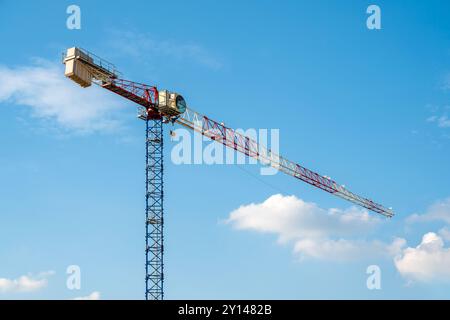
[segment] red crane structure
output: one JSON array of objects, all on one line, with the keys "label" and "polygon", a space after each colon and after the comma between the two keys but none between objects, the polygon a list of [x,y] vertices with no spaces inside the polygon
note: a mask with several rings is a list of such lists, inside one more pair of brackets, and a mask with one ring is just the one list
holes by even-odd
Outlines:
[{"label": "red crane structure", "polygon": [[140,105],[138,117],[146,122],[146,244],[145,250],[146,256],[145,299],[161,300],[164,296],[163,286],[164,282],[163,263],[163,227],[164,223],[163,208],[164,197],[163,180],[163,123],[177,123],[215,141],[257,160],[265,165],[269,165],[291,176],[334,195],[389,218],[394,215],[393,210],[364,197],[358,195],[348,190],[343,186],[330,179],[276,154],[250,137],[244,135],[187,107],[184,98],[179,94],[165,90],[159,90],[153,86],[122,79],[114,65],[83,49],[72,47],[63,56],[63,62],[65,66],[65,75],[83,87],[88,87],[94,83]]}]

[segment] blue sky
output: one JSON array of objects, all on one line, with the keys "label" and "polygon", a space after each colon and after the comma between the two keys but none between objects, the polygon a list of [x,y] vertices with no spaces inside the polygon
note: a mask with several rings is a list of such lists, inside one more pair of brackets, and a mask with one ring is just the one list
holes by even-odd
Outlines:
[{"label": "blue sky", "polygon": [[[99,88],[81,89],[62,75],[61,52],[74,45],[83,47],[114,63],[127,79],[181,92],[192,108],[233,128],[280,128],[280,154],[345,184],[349,189],[395,209],[396,216],[390,221],[365,212],[286,175],[258,176],[258,166],[216,165],[175,165],[170,161],[171,143],[166,129],[166,165],[165,169],[166,299],[262,298],[279,299],[332,298],[450,298],[450,184],[450,119],[450,5],[444,1],[376,1],[382,12],[382,30],[368,30],[366,25],[368,1],[253,1],[235,2],[135,1],[125,6],[120,2],[58,1],[0,1],[0,35],[3,44],[0,65],[0,299],[69,299],[99,293],[102,299],[142,299],[144,295],[144,122],[136,119],[136,105]],[[81,30],[66,29],[66,7],[72,3],[81,7]],[[381,290],[366,289],[366,267],[377,264],[382,271]],[[78,264],[82,274],[81,290],[66,289],[66,267]]]}]

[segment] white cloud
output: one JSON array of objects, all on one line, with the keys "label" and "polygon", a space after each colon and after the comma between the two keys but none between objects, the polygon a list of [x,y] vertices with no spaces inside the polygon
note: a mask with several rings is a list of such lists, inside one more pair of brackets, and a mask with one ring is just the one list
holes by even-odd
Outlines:
[{"label": "white cloud", "polygon": [[428,122],[435,122],[438,118],[438,116],[434,115],[429,117],[425,120]]},{"label": "white cloud", "polygon": [[449,229],[445,227],[441,229],[440,229],[438,233],[442,238],[443,239],[446,241],[450,242],[450,229]]},{"label": "white cloud", "polygon": [[152,35],[143,33],[115,30],[113,33],[113,40],[109,44],[115,50],[133,58],[145,58],[147,61],[149,57],[156,56],[161,56],[175,60],[184,61],[191,61],[201,65],[203,65],[212,69],[220,69],[222,66],[221,62],[217,59],[206,49],[202,46],[194,43],[187,43],[166,39],[157,39]]},{"label": "white cloud", "polygon": [[[297,241],[294,246],[294,252],[300,255],[301,258],[311,257],[322,260],[344,261],[353,260],[366,256],[369,252],[373,255],[375,251],[381,250],[384,246],[380,243],[374,242],[368,242],[361,240],[354,240],[340,239],[336,240],[328,239],[305,238]],[[376,248],[378,244],[380,248]]]},{"label": "white cloud", "polygon": [[422,214],[413,214],[406,220],[411,223],[417,222],[440,221],[446,222],[446,223],[450,224],[450,198],[440,201],[436,202],[428,208],[426,213]]},{"label": "white cloud", "polygon": [[398,238],[394,239],[390,245],[377,240],[370,241],[357,239],[358,240],[340,239],[335,240],[331,239],[322,239],[308,238],[306,239],[298,240],[294,246],[294,252],[300,255],[301,258],[311,257],[316,259],[338,261],[347,261],[367,258],[382,257],[389,258],[399,254],[406,242],[404,239]]},{"label": "white cloud", "polygon": [[[408,247],[405,238],[395,238],[390,244],[377,240],[369,240],[368,235],[382,222],[377,216],[369,215],[367,211],[353,207],[347,210],[331,209],[326,210],[319,207],[315,204],[306,202],[293,196],[283,196],[279,194],[270,197],[262,203],[244,205],[230,213],[226,223],[231,224],[235,229],[269,233],[277,235],[279,242],[284,244],[288,243],[292,244],[294,253],[302,259],[309,258],[332,261],[348,261],[375,257],[391,259],[399,273],[410,282],[418,281],[425,282],[440,280],[450,280],[450,248],[444,246],[444,241],[450,242],[450,229],[446,227],[439,230],[438,234],[430,232],[424,235],[420,244],[416,247]],[[450,221],[450,199],[434,203],[425,214],[411,217],[406,221],[429,221],[433,220]]]},{"label": "white cloud", "polygon": [[100,300],[100,292],[96,291],[93,292],[87,296],[77,297],[72,300]]},{"label": "white cloud", "polygon": [[[432,115],[427,118],[426,121],[430,123],[434,123],[440,128],[449,128],[450,126],[450,118],[448,117],[448,113],[450,110],[450,106],[446,105],[447,106],[434,106],[428,105],[427,107],[432,113]],[[450,81],[449,84],[450,86]]]},{"label": "white cloud", "polygon": [[440,117],[439,118],[437,121],[439,127],[444,128],[450,127],[450,120],[447,115],[444,115]]},{"label": "white cloud", "polygon": [[370,214],[365,210],[354,207],[345,210],[337,209],[330,209],[326,210],[319,207],[314,203],[306,202],[294,196],[285,196],[278,194],[270,197],[262,203],[245,205],[231,212],[226,222],[230,224],[236,229],[276,234],[280,243],[292,242],[294,246],[294,252],[302,258],[312,258],[330,260],[350,260],[373,254],[387,254],[394,249],[379,241],[368,241],[363,239],[382,221],[377,217]]},{"label": "white cloud", "polygon": [[346,210],[336,209],[332,209],[326,210],[319,207],[314,203],[304,201],[294,196],[284,196],[279,193],[270,197],[262,203],[245,205],[231,212],[227,222],[232,224],[236,229],[247,229],[262,232],[278,233],[282,241],[300,237],[319,237],[331,235],[342,236],[358,233],[359,234],[364,234],[380,223],[379,218],[369,214],[367,211],[353,207]]},{"label": "white cloud", "polygon": [[60,128],[78,132],[109,131],[117,128],[120,122],[116,116],[121,104],[113,94],[94,86],[84,89],[80,87],[65,77],[62,63],[61,64],[41,60],[30,66],[23,66],[12,68],[0,65],[0,103],[9,103],[29,107],[33,117],[53,121]]},{"label": "white cloud", "polygon": [[0,278],[0,293],[15,293],[32,292],[37,291],[47,286],[48,282],[48,277],[54,274],[53,270],[41,273],[36,276],[29,275],[25,275],[21,276],[16,279]]},{"label": "white cloud", "polygon": [[432,281],[450,281],[450,248],[445,248],[443,239],[435,233],[431,232],[424,235],[420,244],[416,248],[408,247],[404,249],[395,257],[394,262],[397,269],[404,277],[413,281],[431,282]]}]

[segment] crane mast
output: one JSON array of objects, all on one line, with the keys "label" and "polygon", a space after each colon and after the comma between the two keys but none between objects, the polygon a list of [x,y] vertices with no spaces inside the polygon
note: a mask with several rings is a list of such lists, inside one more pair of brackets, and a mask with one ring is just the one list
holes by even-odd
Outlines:
[{"label": "crane mast", "polygon": [[83,87],[87,87],[94,83],[102,87],[140,105],[139,118],[146,122],[146,236],[146,247],[145,251],[146,259],[146,288],[145,295],[146,299],[162,300],[164,296],[163,285],[164,281],[163,264],[163,227],[164,223],[163,204],[164,197],[163,178],[163,124],[169,122],[175,122],[213,140],[259,161],[264,165],[269,165],[287,174],[334,195],[389,218],[394,215],[393,210],[350,191],[330,178],[319,174],[287,159],[273,152],[249,137],[242,134],[187,107],[183,98],[179,95],[166,90],[160,91],[154,86],[144,84],[122,79],[114,65],[83,49],[72,47],[63,56],[63,62],[66,66],[65,75]]}]

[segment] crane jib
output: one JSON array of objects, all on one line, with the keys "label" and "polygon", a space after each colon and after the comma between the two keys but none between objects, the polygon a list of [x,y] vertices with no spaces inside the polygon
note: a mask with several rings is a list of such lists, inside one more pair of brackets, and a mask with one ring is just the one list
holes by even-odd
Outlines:
[{"label": "crane jib", "polygon": [[178,123],[202,134],[213,140],[242,153],[250,157],[255,158],[264,164],[268,164],[283,172],[299,179],[307,183],[367,209],[381,214],[388,217],[392,217],[393,213],[391,209],[386,208],[379,204],[375,203],[371,200],[358,196],[349,191],[331,179],[323,176],[298,164],[291,162],[272,152],[252,139],[237,132],[232,129],[225,127],[225,125],[217,122],[191,109],[187,109],[176,121]]},{"label": "crane jib", "polygon": [[[392,217],[393,213],[391,209],[387,209],[371,200],[358,196],[347,190],[328,177],[323,176],[298,164],[289,161],[274,153],[251,138],[240,133],[191,109],[186,108],[186,111],[177,118],[175,122],[194,130],[211,139],[246,155],[256,159],[300,180],[320,189],[354,203],[372,211],[379,213],[388,217]],[[159,94],[155,87],[136,83],[126,80],[119,79],[102,85],[103,87],[132,101],[146,108],[147,110],[147,119],[157,118],[163,116],[156,108],[157,100],[154,99]]]},{"label": "crane jib", "polygon": [[[77,48],[70,48],[64,58],[66,66],[66,75],[86,88],[92,82],[99,84],[104,88],[138,104],[145,108],[145,114],[139,117],[145,120],[166,118],[194,130],[211,139],[257,160],[264,164],[269,165],[281,171],[316,187],[375,212],[390,217],[394,216],[392,210],[363,197],[356,195],[329,178],[321,175],[300,165],[287,160],[261,145],[254,140],[227,127],[222,123],[217,122],[184,106],[185,111],[180,114],[165,114],[164,112],[174,111],[170,107],[162,108],[156,87],[119,78],[114,65],[84,50]],[[75,69],[73,63],[81,63],[85,69],[81,68]],[[74,74],[76,70],[88,72]],[[164,90],[165,96],[169,99],[168,92]],[[169,102],[174,100],[166,100]]]}]

